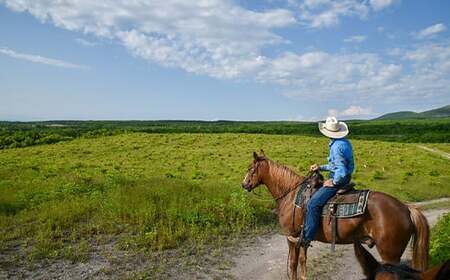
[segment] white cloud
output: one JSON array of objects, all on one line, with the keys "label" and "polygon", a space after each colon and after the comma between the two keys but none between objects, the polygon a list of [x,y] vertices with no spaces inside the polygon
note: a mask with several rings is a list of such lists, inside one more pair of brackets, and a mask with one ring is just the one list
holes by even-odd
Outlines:
[{"label": "white cloud", "polygon": [[372,115],[373,113],[371,108],[364,108],[360,106],[357,106],[353,105],[348,108],[340,112],[340,116],[346,116],[344,117],[353,116],[363,116]]},{"label": "white cloud", "polygon": [[[281,45],[286,42],[274,29],[295,25],[299,21],[311,27],[324,27],[339,23],[340,18],[347,16],[366,18],[372,7],[369,1],[346,0],[342,1],[320,0],[309,0],[294,3],[300,12],[296,21],[294,13],[285,9],[268,9],[258,13],[236,5],[236,2],[223,0],[203,1],[134,1],[116,0],[98,1],[82,0],[46,1],[20,0],[0,0],[13,10],[27,12],[44,22],[51,23],[61,28],[87,34],[94,37],[105,38],[122,45],[133,55],[163,66],[181,69],[188,72],[224,79],[246,79],[274,85],[280,85],[286,96],[294,98],[339,98],[343,100],[349,98],[357,104],[372,104],[362,102],[395,102],[402,100],[421,102],[430,98],[447,99],[450,86],[450,43],[418,46],[414,49],[399,49],[390,51],[390,57],[373,53],[329,53],[318,50],[301,53],[285,52],[269,56],[262,51],[274,45]],[[80,66],[62,62],[76,67]]]},{"label": "white cloud", "polygon": [[366,40],[367,37],[363,35],[355,35],[344,39],[344,42],[351,43],[360,43]]},{"label": "white cloud", "polygon": [[268,81],[283,85],[290,90],[285,91],[285,95],[292,97],[304,97],[313,95],[324,96],[330,96],[337,95],[341,93],[358,92],[365,92],[378,89],[388,84],[399,76],[402,69],[401,65],[383,63],[377,55],[368,53],[356,54],[332,54],[324,52],[311,52],[303,54],[286,53],[281,56],[270,61],[259,74],[257,79],[263,81]]},{"label": "white cloud", "polygon": [[447,28],[444,24],[440,23],[433,25],[423,29],[418,32],[413,34],[416,38],[421,39],[431,38],[432,37],[439,33],[443,32],[447,30]]},{"label": "white cloud", "polygon": [[450,77],[450,44],[426,44],[419,47],[417,49],[404,52],[403,59],[411,61],[416,71],[416,73],[420,73],[421,75],[428,74],[432,74],[437,77],[445,78],[449,81]]},{"label": "white cloud", "polygon": [[395,4],[400,2],[400,0],[370,0],[370,4],[372,8],[376,11],[379,11],[389,7]]},{"label": "white cloud", "polygon": [[85,66],[72,63],[61,60],[50,58],[44,57],[39,55],[20,53],[5,47],[0,47],[0,54],[2,54],[18,59],[28,61],[35,63],[37,63],[49,65],[57,67],[68,68],[83,69],[87,69],[87,67]]},{"label": "white cloud", "polygon": [[345,118],[366,118],[374,115],[374,111],[373,113],[371,106],[366,108],[356,105],[352,105],[347,108],[347,109],[340,111],[336,109],[329,109],[328,112],[328,116],[331,116]]},{"label": "white cloud", "polygon": [[313,28],[323,28],[335,26],[340,23],[341,18],[346,17],[356,17],[363,20],[367,19],[371,11],[378,12],[388,7],[400,2],[400,0],[372,0],[368,1],[354,0],[302,0],[287,0],[291,5],[298,10],[298,16],[302,23]]},{"label": "white cloud", "polygon": [[93,47],[98,45],[98,43],[89,41],[82,38],[76,38],[75,41],[79,44],[86,47]]},{"label": "white cloud", "polygon": [[340,1],[328,0],[305,0],[305,1],[298,3],[299,12],[299,16],[302,21],[307,23],[310,26],[314,28],[320,28],[333,26],[338,24],[341,17],[348,16],[355,16],[363,19],[367,18],[370,9],[366,3],[355,0],[344,0]]},{"label": "white cloud", "polygon": [[312,52],[301,55],[290,53],[273,60],[272,65],[265,70],[259,79],[283,85],[285,96],[310,102],[317,102],[326,99],[352,100],[360,104],[408,104],[419,105],[432,100],[436,103],[448,103],[450,99],[449,93],[450,83],[450,42],[436,44],[424,44],[410,49],[400,48],[388,50],[390,59],[398,63],[386,63],[382,57],[376,54],[365,53],[355,54],[333,54],[322,52]]},{"label": "white cloud", "polygon": [[232,1],[215,0],[207,1],[181,1],[177,0],[157,1],[133,1],[119,0],[97,1],[84,0],[46,1],[24,0],[0,0],[15,11],[28,12],[42,21],[51,23],[62,28],[108,38],[117,41],[129,50],[132,54],[165,66],[180,68],[188,72],[222,78],[232,78],[241,76],[261,65],[261,49],[268,46],[285,42],[272,29],[295,24],[295,18],[290,11],[283,9],[275,9],[258,12],[248,10],[238,6]]}]

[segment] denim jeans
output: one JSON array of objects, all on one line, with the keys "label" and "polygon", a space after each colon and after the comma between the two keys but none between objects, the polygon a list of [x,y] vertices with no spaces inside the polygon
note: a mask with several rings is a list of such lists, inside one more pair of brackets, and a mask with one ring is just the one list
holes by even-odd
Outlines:
[{"label": "denim jeans", "polygon": [[[323,206],[325,205],[330,198],[334,196],[339,189],[340,186],[335,186],[333,187],[321,187],[312,197],[309,201],[307,205],[306,217],[304,229],[304,239],[308,241],[314,240],[320,223]],[[343,185],[347,184],[350,180],[350,177],[349,177]]]}]

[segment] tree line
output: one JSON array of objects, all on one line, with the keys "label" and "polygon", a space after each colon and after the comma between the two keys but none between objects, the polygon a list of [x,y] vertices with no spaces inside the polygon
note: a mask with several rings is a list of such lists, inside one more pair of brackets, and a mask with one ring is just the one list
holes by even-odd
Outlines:
[{"label": "tree line", "polygon": [[[310,122],[277,121],[269,122],[207,121],[46,121],[44,122],[0,122],[0,149],[23,147],[42,144],[49,144],[81,138],[89,138],[135,132],[152,133],[245,133],[268,134],[293,135],[320,136],[316,123]],[[401,142],[444,143],[450,142],[450,117],[441,119],[399,120],[380,120],[366,121],[356,120],[348,122],[351,131],[350,138],[355,139],[377,140]]]}]

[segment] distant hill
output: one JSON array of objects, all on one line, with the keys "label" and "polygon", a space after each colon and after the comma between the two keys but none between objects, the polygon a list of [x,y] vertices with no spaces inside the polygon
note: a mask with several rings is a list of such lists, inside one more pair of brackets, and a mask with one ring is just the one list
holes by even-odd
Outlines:
[{"label": "distant hill", "polygon": [[448,105],[443,107],[431,110],[418,113],[417,112],[409,111],[403,111],[391,113],[386,114],[376,118],[377,120],[400,119],[410,119],[431,118],[435,118],[450,117],[450,105]]}]

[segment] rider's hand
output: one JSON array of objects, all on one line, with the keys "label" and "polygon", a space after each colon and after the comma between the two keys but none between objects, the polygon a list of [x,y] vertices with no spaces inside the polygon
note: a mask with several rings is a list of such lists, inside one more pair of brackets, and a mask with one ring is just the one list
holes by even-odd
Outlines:
[{"label": "rider's hand", "polygon": [[327,179],[329,180],[326,180],[323,184],[324,187],[334,187],[334,185],[332,179]]},{"label": "rider's hand", "polygon": [[313,164],[312,166],[311,164],[310,171],[314,172],[319,171],[320,167],[318,164]]}]

